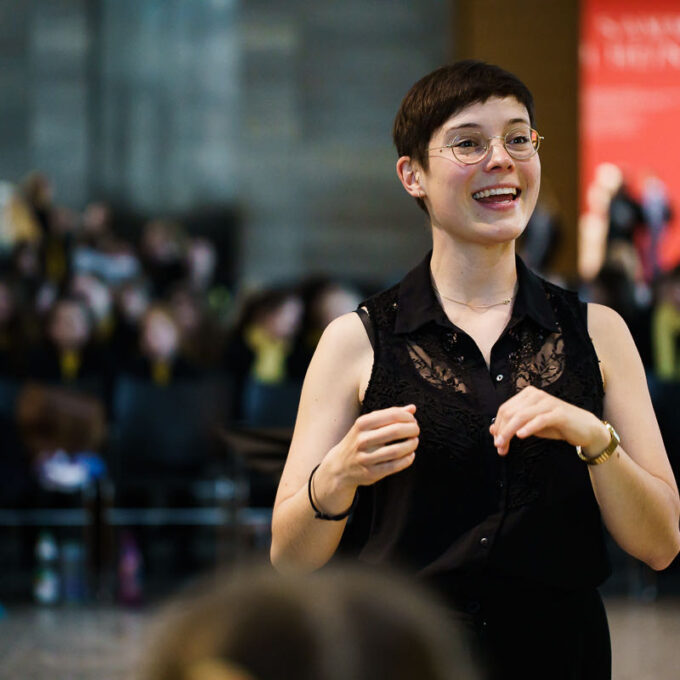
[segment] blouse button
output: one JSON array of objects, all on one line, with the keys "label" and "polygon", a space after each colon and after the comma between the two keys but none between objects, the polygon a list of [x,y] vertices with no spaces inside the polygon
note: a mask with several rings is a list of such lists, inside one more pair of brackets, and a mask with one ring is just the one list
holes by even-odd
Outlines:
[{"label": "blouse button", "polygon": [[503,374],[497,374],[495,379],[496,379],[497,382],[501,382],[502,381],[504,377]]},{"label": "blouse button", "polygon": [[479,613],[481,609],[481,603],[477,601],[469,601],[466,605],[465,609],[468,613],[473,615]]},{"label": "blouse button", "polygon": [[483,547],[487,547],[489,541],[487,537],[482,537],[480,541],[480,545]]}]

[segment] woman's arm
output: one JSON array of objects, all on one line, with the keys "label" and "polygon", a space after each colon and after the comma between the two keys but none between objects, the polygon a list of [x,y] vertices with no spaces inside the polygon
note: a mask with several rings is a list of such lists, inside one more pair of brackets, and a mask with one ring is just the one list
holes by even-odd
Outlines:
[{"label": "woman's arm", "polygon": [[[603,417],[615,427],[622,440],[610,459],[600,465],[589,467],[591,482],[606,526],[619,545],[625,550],[655,569],[666,568],[680,550],[680,498],[651,403],[641,360],[627,326],[618,314],[608,307],[590,304],[588,308],[588,330],[601,363],[606,386]],[[595,415],[535,388],[529,386],[504,403],[490,429],[500,455],[506,455],[512,435],[524,438],[532,435],[565,440],[574,445],[581,445],[585,456],[596,457],[610,441],[609,431]]]},{"label": "woman's arm", "polygon": [[305,377],[292,443],[280,482],[273,511],[271,559],[276,568],[316,569],[326,563],[334,555],[347,522],[316,519],[309,501],[307,483],[314,465],[320,464],[314,476],[314,498],[319,509],[328,514],[339,514],[349,508],[359,485],[366,485],[406,468],[413,462],[419,434],[413,405],[397,406],[359,416],[361,386],[366,383],[372,364],[372,349],[361,320],[353,313],[338,318],[328,326],[318,345]]},{"label": "woman's arm", "polygon": [[604,418],[612,423],[621,437],[621,444],[611,461],[589,468],[594,489],[607,528],[621,547],[653,568],[662,569],[669,565],[680,549],[680,498],[653,409],[643,366],[632,337],[624,321],[613,309],[600,305],[588,304],[588,328],[603,369],[606,387],[604,406]]}]

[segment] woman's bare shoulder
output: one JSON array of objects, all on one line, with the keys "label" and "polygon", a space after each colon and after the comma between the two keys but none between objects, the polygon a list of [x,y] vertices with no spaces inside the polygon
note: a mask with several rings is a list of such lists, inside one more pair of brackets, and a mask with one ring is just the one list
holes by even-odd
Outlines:
[{"label": "woman's bare shoulder", "polygon": [[354,356],[371,352],[371,346],[366,329],[359,315],[355,311],[342,315],[333,320],[326,328],[319,342],[318,349],[325,352],[331,350],[346,355]]},{"label": "woman's bare shoulder", "polygon": [[327,387],[329,380],[340,389],[343,385],[361,401],[371,373],[373,360],[373,349],[362,320],[357,313],[351,312],[335,319],[326,327],[318,344],[308,370],[308,381],[320,382]]},{"label": "woman's bare shoulder", "polygon": [[630,350],[635,348],[635,344],[629,329],[625,321],[617,311],[605,305],[594,303],[588,303],[588,331],[595,345],[605,352],[615,353],[621,349]]}]

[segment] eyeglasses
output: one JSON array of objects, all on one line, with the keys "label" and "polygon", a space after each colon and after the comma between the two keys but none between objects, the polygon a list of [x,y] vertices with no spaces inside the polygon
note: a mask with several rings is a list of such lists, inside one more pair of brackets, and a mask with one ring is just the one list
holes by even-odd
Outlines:
[{"label": "eyeglasses", "polygon": [[534,156],[537,152],[541,142],[544,138],[534,129],[527,127],[519,127],[511,130],[503,136],[486,137],[480,133],[475,131],[466,132],[457,136],[451,143],[441,147],[428,148],[428,152],[437,151],[443,152],[444,149],[450,149],[455,159],[465,164],[477,164],[486,158],[491,147],[491,140],[500,138],[507,153],[513,158],[519,160],[526,160]]}]

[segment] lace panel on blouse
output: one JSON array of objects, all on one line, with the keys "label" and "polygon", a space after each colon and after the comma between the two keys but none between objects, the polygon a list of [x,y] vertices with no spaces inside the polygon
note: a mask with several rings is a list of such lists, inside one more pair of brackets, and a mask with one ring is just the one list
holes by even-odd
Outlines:
[{"label": "lace panel on blouse", "polygon": [[453,365],[451,365],[451,357],[446,357],[439,359],[435,357],[420,344],[408,339],[406,343],[410,358],[421,377],[428,382],[438,388],[451,387],[455,392],[468,393],[468,388],[462,377],[462,361],[460,357],[454,357]]},{"label": "lace panel on blouse", "polygon": [[[544,331],[538,333],[523,322],[518,328],[510,330],[508,334],[515,349],[508,356],[516,392],[530,385],[543,389],[559,380],[564,373],[566,361],[562,331],[559,329],[551,333]],[[450,333],[431,335],[416,334],[416,338],[410,338],[405,341],[409,357],[420,377],[438,389],[449,388],[458,393],[467,394],[472,391],[466,378],[467,366],[464,356],[456,349],[458,333]]]},{"label": "lace panel on blouse", "polygon": [[516,392],[530,385],[542,389],[556,382],[564,372],[566,360],[564,350],[564,341],[561,330],[545,335],[542,331],[538,334],[532,333],[526,325],[522,325],[522,330],[518,331],[512,330],[508,334],[518,343],[518,348],[508,356],[512,370]]}]

